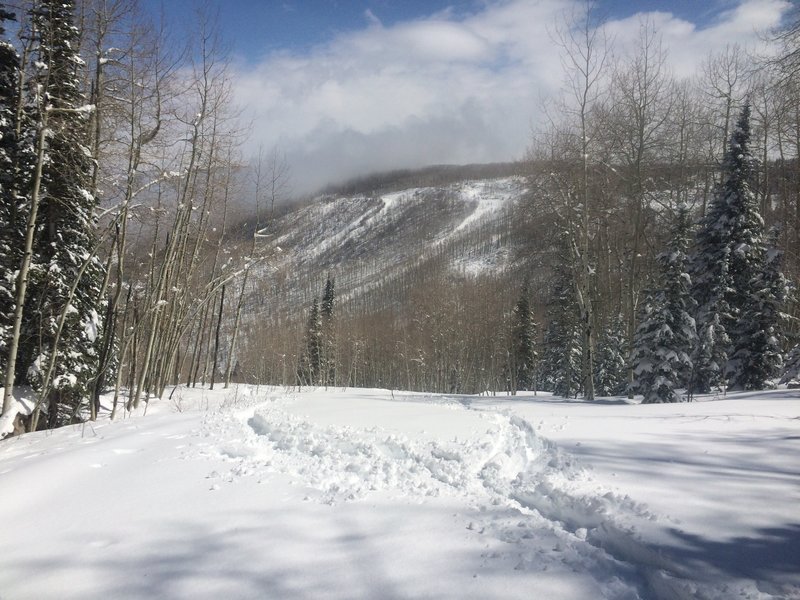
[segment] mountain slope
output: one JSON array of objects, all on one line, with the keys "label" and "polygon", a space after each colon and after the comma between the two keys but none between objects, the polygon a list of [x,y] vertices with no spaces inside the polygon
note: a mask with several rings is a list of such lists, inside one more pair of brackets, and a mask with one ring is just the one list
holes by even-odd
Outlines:
[{"label": "mountain slope", "polygon": [[[508,238],[511,210],[526,192],[526,181],[519,176],[491,180],[466,181],[439,187],[412,188],[374,196],[368,195],[321,197],[309,206],[293,211],[279,219],[260,235],[270,235],[270,243],[282,249],[282,256],[261,273],[261,279],[268,285],[271,278],[289,300],[289,306],[310,304],[328,273],[335,276],[340,298],[353,300],[400,279],[417,277],[416,271],[432,260],[444,259],[451,274],[477,275],[486,270],[501,271],[508,266],[509,246],[500,242]],[[260,295],[263,289],[256,284],[253,294]]]}]

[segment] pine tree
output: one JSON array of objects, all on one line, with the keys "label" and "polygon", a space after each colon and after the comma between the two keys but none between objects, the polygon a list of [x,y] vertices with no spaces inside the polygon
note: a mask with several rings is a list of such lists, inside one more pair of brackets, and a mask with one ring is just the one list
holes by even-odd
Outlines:
[{"label": "pine tree", "polygon": [[758,213],[758,205],[751,186],[754,170],[754,162],[750,149],[750,108],[745,105],[737,122],[722,164],[722,176],[706,215],[702,218],[697,234],[691,272],[692,278],[692,295],[697,305],[697,326],[699,341],[694,357],[695,363],[692,386],[694,392],[708,392],[712,387],[723,385],[727,375],[738,378],[728,367],[731,338],[737,323],[745,315],[753,296],[753,282],[763,263],[764,251],[762,236],[763,223]]},{"label": "pine tree", "polygon": [[19,269],[24,237],[25,217],[17,195],[16,168],[17,155],[16,108],[18,101],[19,58],[12,44],[6,40],[5,22],[14,18],[0,3],[0,274],[0,357],[0,373],[4,373],[8,354],[9,342],[13,323],[16,288],[15,274]]},{"label": "pine tree", "polygon": [[88,190],[93,158],[85,144],[87,108],[81,88],[79,71],[83,62],[78,54],[79,32],[73,24],[74,4],[73,0],[41,0],[29,12],[37,37],[30,103],[26,112],[29,129],[48,130],[46,145],[36,153],[42,158],[40,196],[29,288],[25,303],[24,345],[20,349],[23,369],[18,369],[18,378],[23,376],[40,392],[47,390],[48,426],[53,427],[72,421],[79,415],[92,380],[96,376],[100,319],[97,313],[102,311],[101,290],[105,268],[96,255],[95,214],[97,200]]},{"label": "pine tree", "polygon": [[657,257],[660,268],[659,286],[649,294],[635,338],[632,360],[634,377],[631,387],[633,392],[642,394],[644,403],[680,402],[679,388],[685,385],[689,378],[692,367],[691,353],[696,341],[695,321],[689,314],[692,308],[692,300],[689,293],[690,279],[687,270],[688,259],[687,254],[691,229],[688,209],[684,204],[678,208],[667,246]]},{"label": "pine tree", "polygon": [[751,294],[749,304],[742,314],[735,330],[735,342],[729,365],[731,376],[731,387],[736,389],[753,390],[764,389],[768,384],[768,380],[778,375],[782,365],[782,335],[778,325],[782,316],[781,309],[788,296],[788,283],[781,271],[782,253],[777,247],[778,230],[774,229],[770,233],[770,247],[766,254],[763,268],[754,275],[750,283]]},{"label": "pine tree", "polygon": [[321,363],[320,367],[322,377],[321,384],[326,386],[331,385],[335,385],[336,377],[336,347],[334,314],[335,310],[335,289],[334,280],[329,276],[326,281],[325,287],[320,308],[321,316]]},{"label": "pine tree", "polygon": [[304,350],[301,356],[298,368],[298,385],[317,385],[320,380],[321,369],[322,337],[322,321],[320,313],[320,308],[317,299],[314,299],[307,323],[305,338]]},{"label": "pine tree", "polygon": [[512,391],[536,389],[536,365],[537,353],[535,348],[536,326],[528,299],[528,289],[526,285],[512,312],[511,327],[511,346],[509,354],[510,363],[511,387]]},{"label": "pine tree", "polygon": [[779,383],[784,384],[789,384],[790,387],[800,387],[800,344],[796,344],[791,350],[786,358],[781,378]]},{"label": "pine tree", "polygon": [[658,335],[666,326],[666,313],[656,304],[657,300],[656,292],[652,290],[644,290],[643,299],[639,309],[638,325],[634,336],[632,350],[630,359],[633,373],[633,379],[629,386],[629,393],[634,394],[642,394],[646,403],[651,396],[652,391],[656,389],[656,382],[658,367],[660,360],[658,351],[659,343]]},{"label": "pine tree", "polygon": [[601,396],[621,395],[625,392],[627,385],[627,362],[625,356],[627,346],[625,321],[624,316],[620,314],[609,323],[598,339],[597,360],[595,371],[595,383],[596,393]]},{"label": "pine tree", "polygon": [[332,319],[334,313],[335,301],[335,290],[334,281],[328,276],[326,282],[321,304],[321,314],[323,319]]},{"label": "pine tree", "polygon": [[562,397],[575,397],[581,392],[581,367],[583,354],[582,345],[582,334],[579,321],[580,317],[574,294],[574,288],[568,266],[559,264],[556,268],[555,278],[547,310],[548,325],[545,331],[543,343],[543,355],[540,365],[542,388]]}]

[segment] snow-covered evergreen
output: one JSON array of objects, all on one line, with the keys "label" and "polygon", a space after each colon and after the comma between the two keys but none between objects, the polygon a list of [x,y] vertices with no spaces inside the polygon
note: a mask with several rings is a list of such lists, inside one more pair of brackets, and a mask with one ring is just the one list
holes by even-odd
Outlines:
[{"label": "snow-covered evergreen", "polygon": [[626,358],[627,350],[626,330],[624,316],[620,314],[610,321],[606,328],[602,331],[597,343],[595,373],[595,393],[600,396],[609,396],[623,394],[627,386],[627,375],[628,371]]},{"label": "snow-covered evergreen", "polygon": [[678,389],[686,384],[692,368],[691,352],[696,340],[695,322],[690,313],[692,302],[689,292],[690,280],[687,270],[687,252],[691,231],[689,211],[685,205],[680,205],[677,211],[667,247],[657,258],[661,270],[659,285],[648,297],[635,337],[632,361],[634,377],[631,388],[633,392],[642,394],[646,403],[678,402],[681,398]]},{"label": "snow-covered evergreen", "polygon": [[[97,373],[97,344],[100,338],[101,289],[104,278],[104,267],[96,255],[97,245],[95,236],[97,199],[88,191],[92,158],[86,144],[86,107],[79,74],[83,62],[78,53],[79,33],[74,24],[74,2],[70,0],[46,0],[35,4],[30,15],[36,33],[33,53],[35,69],[31,80],[26,127],[31,130],[47,129],[46,144],[43,152],[40,200],[24,327],[24,344],[20,349],[21,360],[17,367],[18,378],[24,378],[36,388],[51,387],[47,399],[48,427],[71,421],[79,412]],[[52,360],[54,348],[59,356]]]},{"label": "snow-covered evergreen", "polygon": [[574,287],[569,269],[566,265],[558,265],[555,270],[555,277],[547,309],[547,322],[543,342],[543,353],[540,367],[542,388],[562,397],[573,397],[580,393],[582,387],[581,382],[582,340],[577,303],[575,299]]},{"label": "snow-covered evergreen", "polygon": [[9,338],[12,328],[16,290],[16,277],[19,267],[23,245],[25,222],[25,212],[19,201],[17,193],[16,162],[17,155],[16,110],[18,99],[19,57],[13,46],[6,38],[5,22],[14,18],[0,3],[0,275],[0,347],[0,374],[4,373],[8,354]]},{"label": "snow-covered evergreen", "polygon": [[335,284],[333,279],[328,275],[320,307],[321,326],[320,357],[321,385],[334,385],[336,380],[336,333],[334,317],[335,311]]},{"label": "snow-covered evergreen", "polygon": [[789,352],[784,362],[782,375],[779,383],[792,385],[794,387],[800,386],[800,344],[796,344]]},{"label": "snow-covered evergreen", "polygon": [[763,266],[753,277],[750,284],[752,290],[749,304],[743,312],[736,326],[734,347],[729,363],[729,370],[731,374],[730,386],[735,389],[752,390],[763,389],[769,385],[768,381],[779,374],[782,364],[782,334],[779,326],[782,315],[781,309],[788,297],[788,283],[781,271],[782,253],[777,247],[778,231],[774,228],[770,233],[770,241],[771,247],[767,250]]},{"label": "snow-covered evergreen", "polygon": [[319,302],[315,297],[310,311],[306,329],[304,350],[301,356],[297,374],[299,385],[317,385],[320,380],[322,358],[323,328]]},{"label": "snow-covered evergreen", "polygon": [[695,364],[692,387],[696,392],[708,392],[711,388],[723,385],[728,377],[738,382],[742,377],[740,360],[728,363],[731,346],[739,322],[748,310],[754,294],[755,276],[762,269],[764,259],[763,222],[759,214],[757,201],[751,186],[754,170],[754,161],[750,148],[750,108],[746,105],[740,114],[722,164],[722,176],[706,214],[701,220],[697,233],[691,269],[692,279],[692,295],[697,305],[696,317],[699,340],[694,357]]},{"label": "snow-covered evergreen", "polygon": [[529,294],[528,286],[525,286],[512,312],[511,326],[510,372],[512,379],[511,384],[512,392],[519,390],[530,390],[536,388],[536,362],[537,358],[536,345],[536,326],[528,298]]}]

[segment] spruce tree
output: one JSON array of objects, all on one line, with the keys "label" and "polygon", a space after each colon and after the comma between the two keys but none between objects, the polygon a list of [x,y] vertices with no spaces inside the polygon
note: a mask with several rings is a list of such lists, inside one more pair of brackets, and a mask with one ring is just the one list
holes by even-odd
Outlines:
[{"label": "spruce tree", "polygon": [[630,360],[632,369],[633,377],[629,387],[630,394],[643,394],[644,402],[648,402],[651,397],[652,391],[656,389],[656,381],[660,359],[658,351],[659,343],[659,334],[666,326],[666,314],[657,304],[657,292],[646,288],[643,293],[643,299],[639,308],[638,323],[634,336]]},{"label": "spruce tree", "polygon": [[320,306],[322,319],[332,319],[334,313],[335,301],[335,290],[334,281],[328,276],[322,298],[321,307]]},{"label": "spruce tree", "polygon": [[770,233],[770,247],[767,251],[762,269],[754,274],[750,283],[751,295],[748,305],[742,313],[735,329],[735,338],[734,347],[729,364],[732,388],[746,390],[764,389],[768,384],[768,380],[779,375],[782,364],[782,336],[779,323],[782,316],[781,309],[788,296],[788,283],[781,271],[782,253],[777,247],[778,231],[774,228]]},{"label": "spruce tree", "polygon": [[599,337],[596,355],[595,382],[595,390],[598,396],[608,396],[624,394],[627,386],[627,362],[625,357],[627,345],[625,321],[624,316],[620,314],[612,320]]},{"label": "spruce tree", "polygon": [[783,384],[787,384],[791,387],[800,387],[800,344],[797,344],[791,349],[786,358],[783,368],[783,372],[779,383]]},{"label": "spruce tree", "polygon": [[678,389],[687,383],[692,369],[691,353],[696,341],[695,321],[690,313],[693,307],[689,292],[690,280],[687,270],[688,262],[687,252],[691,231],[688,207],[679,205],[667,246],[657,257],[660,268],[660,279],[658,287],[649,293],[635,338],[632,360],[634,377],[631,387],[633,392],[642,394],[644,403],[680,402]]},{"label": "spruce tree", "polygon": [[509,354],[510,364],[511,385],[512,391],[536,389],[536,365],[537,353],[535,348],[536,326],[528,299],[528,287],[525,286],[512,312],[511,327],[511,346]]},{"label": "spruce tree", "polygon": [[298,385],[317,385],[320,381],[322,350],[322,321],[320,313],[320,308],[317,299],[314,299],[307,323],[304,344],[304,350],[301,356],[298,368]]},{"label": "spruce tree", "polygon": [[70,0],[41,0],[30,11],[37,42],[29,103],[26,113],[29,129],[47,128],[47,144],[36,153],[42,157],[40,196],[29,288],[26,298],[25,343],[20,349],[23,369],[18,369],[18,378],[24,376],[37,391],[47,389],[48,426],[52,427],[72,421],[78,416],[87,396],[88,388],[97,371],[100,319],[98,313],[102,311],[101,290],[105,268],[96,255],[96,199],[88,189],[93,159],[86,145],[86,122],[88,111],[80,85],[79,33],[74,24],[74,2]]},{"label": "spruce tree", "polygon": [[19,270],[25,233],[25,215],[17,194],[16,163],[17,159],[16,108],[18,103],[19,57],[13,46],[6,38],[5,22],[14,19],[14,15],[7,11],[0,3],[0,275],[0,348],[0,374],[4,374],[5,370],[13,322],[16,290],[15,274]]},{"label": "spruce tree", "polygon": [[754,161],[750,149],[750,108],[746,105],[741,112],[723,160],[721,178],[705,216],[701,220],[697,233],[691,270],[692,282],[692,294],[697,306],[696,318],[699,339],[694,358],[695,364],[692,386],[694,391],[705,392],[724,384],[727,376],[738,379],[737,363],[728,364],[732,334],[748,309],[753,296],[754,278],[763,265],[764,251],[762,235],[763,223],[759,215],[757,201],[751,186],[754,170]]},{"label": "spruce tree", "polygon": [[575,397],[581,392],[582,339],[579,312],[575,296],[575,289],[568,266],[561,264],[556,267],[554,280],[546,312],[548,322],[543,341],[543,355],[540,364],[542,387],[561,397]]},{"label": "spruce tree", "polygon": [[328,275],[323,294],[320,308],[321,318],[321,358],[320,363],[321,379],[320,383],[323,385],[335,385],[336,375],[336,350],[335,327],[334,315],[335,311],[335,289],[334,280]]}]

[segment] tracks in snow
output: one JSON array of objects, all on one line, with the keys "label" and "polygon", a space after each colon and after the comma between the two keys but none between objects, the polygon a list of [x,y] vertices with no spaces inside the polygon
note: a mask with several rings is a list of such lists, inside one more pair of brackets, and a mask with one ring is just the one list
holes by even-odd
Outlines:
[{"label": "tracks in snow", "polygon": [[518,569],[545,570],[555,562],[592,574],[604,598],[718,598],[712,587],[699,584],[639,536],[640,525],[657,518],[644,506],[597,483],[573,456],[560,450],[555,444],[538,436],[529,422],[509,412],[477,410],[446,399],[457,410],[469,410],[486,424],[485,432],[462,440],[424,439],[376,427],[365,428],[321,426],[290,412],[291,397],[276,393],[265,402],[263,397],[242,398],[205,418],[204,434],[216,439],[217,452],[233,464],[229,473],[211,475],[230,482],[242,476],[264,477],[275,471],[293,476],[312,489],[306,499],[332,504],[355,500],[381,490],[409,500],[445,496],[465,499],[477,516],[465,526],[481,535],[489,535],[512,546]]}]

